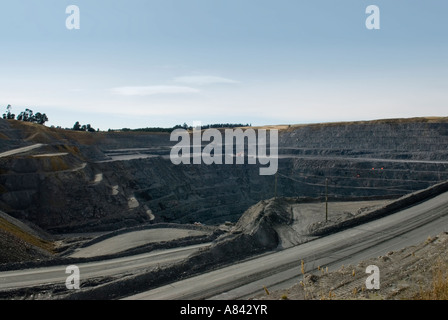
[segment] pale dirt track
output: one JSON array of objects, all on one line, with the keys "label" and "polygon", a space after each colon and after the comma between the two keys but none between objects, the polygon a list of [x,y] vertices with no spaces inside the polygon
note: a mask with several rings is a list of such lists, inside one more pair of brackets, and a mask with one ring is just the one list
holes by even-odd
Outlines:
[{"label": "pale dirt track", "polygon": [[[323,202],[319,203],[299,203],[291,206],[292,214],[294,221],[291,225],[283,225],[275,229],[280,236],[280,248],[288,248],[316,238],[317,237],[310,237],[308,228],[311,224],[323,221],[326,219],[326,204]],[[375,200],[371,201],[332,202],[328,202],[328,221],[336,221],[349,218],[368,210],[372,210],[385,205],[391,202],[391,200]]]},{"label": "pale dirt track", "polygon": [[17,154],[28,152],[30,151],[44,146],[44,144],[42,144],[38,143],[40,144],[35,144],[33,145],[15,149],[1,153],[0,154],[0,158],[3,157],[11,156]]},{"label": "pale dirt track", "polygon": [[193,236],[199,236],[207,234],[206,232],[195,230],[168,228],[156,228],[145,230],[130,232],[112,237],[87,247],[79,249],[69,257],[77,258],[84,257],[92,257],[113,254],[125,251],[126,250],[151,243],[176,240]]},{"label": "pale dirt track", "polygon": [[420,243],[430,236],[434,236],[444,231],[448,231],[448,193],[444,193],[430,200],[377,220],[287,249],[258,257],[217,270],[206,273],[129,297],[127,299],[141,299],[145,300],[162,299],[247,299],[262,293],[264,285],[272,290],[278,290],[288,288],[299,282],[301,278],[301,260],[305,263],[305,272],[315,271],[319,266],[328,267],[330,271],[337,270],[343,265],[355,264],[363,260],[385,255],[390,251],[397,250]]},{"label": "pale dirt track", "polygon": [[[360,261],[377,257],[418,243],[447,229],[448,223],[448,194],[444,193],[426,202],[377,220],[321,238],[315,238],[308,242],[297,245],[302,240],[300,232],[306,233],[306,228],[309,224],[323,219],[323,203],[291,204],[292,211],[295,221],[286,232],[279,230],[283,241],[277,251],[269,252],[232,265],[185,279],[126,298],[128,299],[223,299],[232,300],[236,299],[263,298],[264,286],[272,292],[282,292],[304,279],[300,269],[301,260],[305,261],[306,273],[314,272],[320,267],[333,271],[338,269],[343,265],[356,264]],[[154,251],[144,255],[138,255],[83,264],[81,271],[84,278],[105,278],[122,274],[130,275],[138,270],[184,261],[191,254],[209,245],[208,243],[197,246]],[[134,247],[144,243],[176,239],[192,235],[191,230],[177,229],[148,229],[148,233],[136,231],[110,238],[86,248],[85,254],[92,256],[102,254],[98,249],[117,251],[124,250],[129,246]],[[0,273],[0,288],[22,288],[26,286],[59,283],[65,278],[64,266],[33,269],[28,271],[13,271]],[[335,220],[383,205],[389,201],[359,202],[329,203],[329,217]],[[344,298],[346,294],[336,284],[329,283],[328,288],[339,288],[336,292]],[[305,298],[315,297],[317,292],[307,291]],[[288,291],[292,298],[301,296]],[[132,246],[128,243],[133,237]],[[270,298],[277,297],[273,294]]]},{"label": "pale dirt track", "polygon": [[[75,264],[79,267],[80,273],[80,281],[84,282],[89,279],[120,275],[124,276],[143,269],[152,268],[157,268],[166,264],[174,263],[184,259],[194,252],[197,252],[199,249],[210,245],[206,243],[192,246],[154,251],[147,253],[131,256],[94,262]],[[28,287],[46,285],[64,285],[68,275],[65,273],[67,265],[47,267],[32,269],[8,271],[0,273],[0,291]]]}]

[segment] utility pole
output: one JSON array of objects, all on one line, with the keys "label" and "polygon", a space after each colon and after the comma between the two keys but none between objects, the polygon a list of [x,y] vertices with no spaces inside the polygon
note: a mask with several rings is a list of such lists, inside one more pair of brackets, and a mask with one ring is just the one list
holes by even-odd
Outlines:
[{"label": "utility pole", "polygon": [[325,198],[326,204],[326,211],[325,215],[326,219],[325,221],[328,221],[328,178],[326,178],[326,187],[325,185],[326,194]]},{"label": "utility pole", "polygon": [[277,184],[278,176],[278,172],[276,172],[275,177],[274,193],[275,199],[277,199]]}]

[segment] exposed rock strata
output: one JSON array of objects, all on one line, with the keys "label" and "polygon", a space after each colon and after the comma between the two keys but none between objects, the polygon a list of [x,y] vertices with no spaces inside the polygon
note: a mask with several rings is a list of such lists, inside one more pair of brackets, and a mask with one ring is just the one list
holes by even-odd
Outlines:
[{"label": "exposed rock strata", "polygon": [[[211,224],[237,220],[246,209],[261,200],[273,197],[275,192],[275,176],[259,176],[259,165],[173,165],[167,156],[174,142],[169,141],[169,134],[77,132],[49,128],[0,119],[0,152],[37,143],[46,145],[29,153],[0,158],[0,209],[16,217],[30,221],[51,232],[72,232],[116,229],[148,222],[206,223]],[[448,179],[448,118],[414,119],[293,126],[281,131],[279,137],[279,174],[277,178],[277,195],[289,197],[323,197],[325,193],[325,182],[328,178],[328,192],[331,197],[398,197]],[[115,161],[117,155],[146,158]]]}]

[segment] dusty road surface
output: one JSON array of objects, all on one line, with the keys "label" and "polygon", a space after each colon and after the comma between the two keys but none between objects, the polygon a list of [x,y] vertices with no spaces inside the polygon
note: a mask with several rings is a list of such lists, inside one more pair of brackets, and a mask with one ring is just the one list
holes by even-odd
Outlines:
[{"label": "dusty road surface", "polygon": [[301,263],[303,259],[306,271],[316,270],[318,266],[328,267],[330,271],[338,269],[342,265],[355,264],[359,261],[383,255],[393,250],[397,250],[420,243],[429,237],[448,230],[448,193],[444,193],[427,201],[383,218],[372,221],[368,223],[277,252],[265,254],[240,263],[180,281],[126,298],[128,299],[245,299],[253,297],[263,291],[263,287],[267,287],[272,290],[288,288],[300,281],[301,275]]},{"label": "dusty road surface", "polygon": [[[448,232],[443,232],[434,237],[432,236],[419,244],[395,251],[390,251],[383,255],[359,262],[355,265],[343,265],[337,270],[327,271],[325,266],[320,266],[312,272],[310,271],[303,276],[299,283],[291,287],[279,290],[268,290],[252,298],[256,300],[354,300],[447,300],[446,283],[448,272],[445,268],[448,264]],[[373,267],[377,275],[376,280],[371,279]]]},{"label": "dusty road surface", "polygon": [[30,151],[41,147],[45,145],[40,143],[38,144],[36,144],[28,146],[15,149],[1,153],[0,154],[0,158],[22,153],[28,152]]},{"label": "dusty road surface", "polygon": [[[325,220],[326,205],[325,202],[320,202],[316,203],[300,203],[291,205],[292,217],[294,220],[293,224],[283,225],[275,228],[280,237],[280,247],[284,249],[315,239],[317,237],[309,235],[309,226],[315,223],[320,222]],[[328,202],[328,219],[335,221],[349,217],[353,217],[363,211],[372,210],[388,204],[393,200],[370,200],[368,201],[355,201],[333,202]]]},{"label": "dusty road surface", "polygon": [[185,238],[185,237],[198,236],[207,234],[206,232],[195,230],[168,228],[156,228],[145,230],[130,232],[112,237],[87,247],[79,249],[69,257],[77,258],[82,257],[92,257],[117,253],[146,244]]},{"label": "dusty road surface", "polygon": [[[208,246],[210,244],[200,244],[186,247],[162,250],[160,250],[138,255],[88,263],[77,264],[80,271],[80,280],[81,282],[91,278],[108,276],[131,272],[140,269],[176,262],[184,259],[201,248]],[[0,291],[48,284],[64,284],[68,274],[65,273],[67,266],[54,266],[34,269],[9,271],[0,273]]]}]

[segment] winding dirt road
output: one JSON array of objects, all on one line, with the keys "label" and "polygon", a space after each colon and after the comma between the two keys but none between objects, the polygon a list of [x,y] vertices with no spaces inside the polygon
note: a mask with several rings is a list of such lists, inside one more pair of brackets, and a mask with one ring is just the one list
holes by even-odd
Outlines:
[{"label": "winding dirt road", "polygon": [[383,218],[287,249],[273,253],[267,254],[236,264],[135,295],[126,298],[134,300],[140,299],[144,300],[159,299],[165,300],[186,299],[226,299],[230,300],[250,298],[261,292],[265,286],[273,290],[286,288],[295,284],[301,280],[301,260],[305,262],[306,270],[316,270],[318,266],[326,266],[331,271],[337,269],[342,265],[354,264],[362,260],[383,255],[392,250],[398,250],[416,244],[426,239],[448,229],[448,193],[444,193],[432,199]]}]

